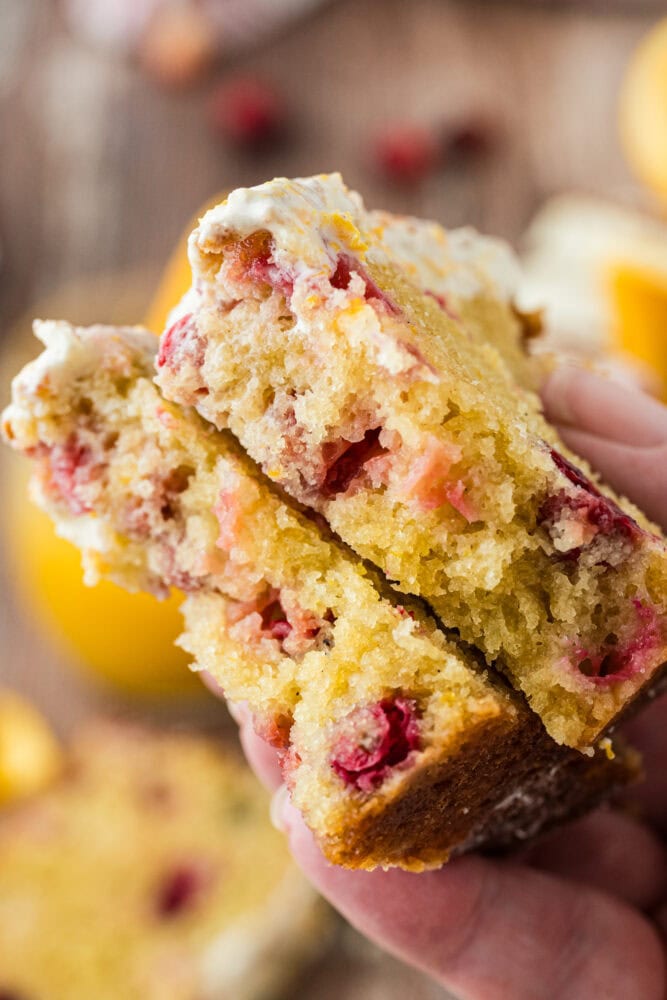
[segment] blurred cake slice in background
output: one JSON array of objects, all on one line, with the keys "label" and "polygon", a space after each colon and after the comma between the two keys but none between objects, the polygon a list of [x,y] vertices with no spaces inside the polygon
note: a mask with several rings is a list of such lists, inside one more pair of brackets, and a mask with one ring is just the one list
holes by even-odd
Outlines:
[{"label": "blurred cake slice in background", "polygon": [[267,797],[238,756],[213,739],[191,733],[167,733],[101,720],[88,724],[72,741],[65,773],[45,791],[0,812],[0,997],[80,1000],[223,1000],[264,1000],[282,989],[299,964],[318,949],[324,914],[320,902],[290,861],[284,839],[269,823]]},{"label": "blurred cake slice in background", "polygon": [[535,216],[524,235],[523,276],[519,291],[519,304],[527,310],[539,304],[545,307],[545,332],[536,350],[557,352],[589,360],[616,379],[638,385],[663,399],[667,393],[667,228],[661,221],[604,200],[577,194],[565,194],[547,201]]}]

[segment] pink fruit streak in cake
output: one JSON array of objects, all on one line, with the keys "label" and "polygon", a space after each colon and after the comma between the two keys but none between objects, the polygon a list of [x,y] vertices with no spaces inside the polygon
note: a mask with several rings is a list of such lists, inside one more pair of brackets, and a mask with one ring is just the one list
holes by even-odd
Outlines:
[{"label": "pink fruit streak in cake", "polygon": [[104,463],[96,460],[90,447],[79,440],[76,435],[72,435],[64,443],[51,446],[41,444],[28,452],[29,457],[41,457],[45,460],[44,469],[44,483],[47,491],[66,504],[71,514],[78,516],[90,513],[92,508],[86,497],[86,487],[103,472]]},{"label": "pink fruit streak in cake", "polygon": [[379,787],[395,767],[405,762],[411,752],[420,749],[420,738],[417,706],[414,700],[398,697],[393,699],[387,698],[374,705],[363,706],[352,711],[343,723],[342,731],[336,740],[331,758],[331,765],[336,774],[347,784],[367,793]]},{"label": "pink fruit streak in cake", "polygon": [[142,486],[151,489],[130,494],[121,514],[123,531],[131,537],[142,541],[150,537],[152,533],[159,533],[164,523],[178,518],[180,504],[179,497],[187,488],[194,469],[186,466],[178,466],[163,474],[156,473],[143,481]]},{"label": "pink fruit streak in cake", "polygon": [[270,233],[265,230],[259,230],[244,238],[231,241],[224,247],[224,265],[226,273],[231,280],[241,285],[248,282],[272,288],[282,293],[289,299],[293,290],[293,279],[274,261],[274,244]]},{"label": "pink fruit streak in cake", "polygon": [[573,658],[578,671],[596,686],[606,686],[630,679],[636,675],[643,673],[654,664],[654,654],[663,644],[663,635],[656,610],[635,598],[633,602],[637,618],[636,631],[629,641],[622,644],[605,643],[602,647],[592,651],[580,646],[575,649]]},{"label": "pink fruit streak in cake", "polygon": [[280,751],[286,751],[290,744],[290,733],[293,722],[291,716],[281,714],[271,717],[253,716],[253,727],[257,735],[271,746]]},{"label": "pink fruit streak in cake", "polygon": [[250,601],[228,601],[227,618],[229,625],[244,624],[245,639],[269,638],[277,641],[282,652],[292,656],[302,656],[311,648],[325,626],[334,623],[334,616],[328,611],[322,619],[307,609],[300,608],[294,600],[284,595],[276,588],[271,587]]},{"label": "pink fruit streak in cake", "polygon": [[460,321],[461,317],[459,315],[450,305],[445,297],[441,294],[435,292],[430,289],[425,289],[423,294],[435,300],[442,310],[444,312],[453,320]]},{"label": "pink fruit streak in cake", "polygon": [[424,512],[433,511],[448,503],[455,509],[470,523],[479,517],[473,505],[466,495],[466,485],[459,479],[451,480],[451,467],[461,460],[462,453],[459,447],[451,443],[446,444],[431,436],[424,444],[421,454],[411,462],[410,469],[401,486],[402,495]]},{"label": "pink fruit streak in cake", "polygon": [[353,274],[357,274],[362,278],[365,288],[364,297],[369,301],[378,301],[383,304],[389,313],[396,316],[401,315],[401,310],[385,292],[375,283],[362,266],[359,261],[347,254],[338,254],[335,269],[329,280],[333,288],[344,290],[348,288]]},{"label": "pink fruit streak in cake", "polygon": [[466,487],[462,480],[458,480],[452,485],[446,488],[446,500],[469,524],[480,519],[480,515],[474,505],[466,495]]},{"label": "pink fruit streak in cake", "polygon": [[538,514],[538,522],[545,525],[552,537],[561,525],[576,525],[577,531],[572,537],[575,543],[567,554],[573,559],[598,536],[614,536],[621,541],[636,542],[643,533],[638,524],[611,499],[603,495],[585,475],[555,449],[551,449],[551,456],[556,466],[577,490],[573,493],[565,489],[545,499]]},{"label": "pink fruit streak in cake", "polygon": [[320,491],[327,499],[348,491],[353,483],[360,477],[368,463],[387,454],[387,449],[380,444],[381,427],[375,427],[366,431],[360,440],[352,442],[342,438],[337,442],[331,442],[324,445],[322,451],[324,470]]},{"label": "pink fruit streak in cake", "polygon": [[198,333],[196,323],[192,313],[186,313],[173,323],[164,333],[161,338],[156,362],[158,369],[166,367],[171,371],[176,371],[183,363],[188,363],[197,368],[201,368],[204,360],[205,348],[204,343]]},{"label": "pink fruit streak in cake", "polygon": [[216,545],[226,552],[230,552],[238,544],[239,534],[242,528],[242,507],[236,491],[222,489],[214,507],[214,511],[219,527],[219,534]]}]

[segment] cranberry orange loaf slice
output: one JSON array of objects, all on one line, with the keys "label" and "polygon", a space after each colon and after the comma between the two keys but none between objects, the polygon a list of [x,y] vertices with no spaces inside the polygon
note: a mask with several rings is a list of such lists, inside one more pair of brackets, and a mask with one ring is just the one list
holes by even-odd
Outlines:
[{"label": "cranberry orange loaf slice", "polygon": [[238,756],[211,739],[193,733],[170,734],[107,721],[91,723],[74,738],[65,774],[46,791],[0,814],[0,997],[90,1000],[217,1000],[224,996],[253,1000],[282,995],[287,979],[305,959],[318,952],[325,913],[315,895],[290,860],[284,841],[269,822],[267,797]]},{"label": "cranberry orange loaf slice", "polygon": [[351,866],[399,865],[413,869],[441,863],[452,853],[474,843],[506,843],[584,808],[632,775],[632,761],[622,756],[611,762],[600,752],[591,760],[556,746],[520,698],[478,664],[475,654],[451,642],[414,600],[399,597],[311,517],[291,506],[265,481],[229,435],[214,431],[193,410],[164,402],[152,377],[157,338],[144,332],[99,327],[81,331],[61,322],[36,326],[47,350],[14,381],[14,402],[5,415],[5,435],[34,460],[36,494],[63,533],[81,547],[90,580],[107,575],[125,586],[165,593],[171,585],[186,591],[184,645],[234,700],[249,703],[259,732],[278,747],[293,797],[331,860]]},{"label": "cranberry orange loaf slice", "polygon": [[[193,406],[217,427],[230,429],[271,479],[324,516],[343,541],[380,568],[401,590],[427,599],[438,616],[507,673],[558,742],[587,749],[638,695],[656,683],[667,653],[667,551],[663,537],[629,502],[619,500],[566,451],[542,416],[538,399],[511,376],[510,336],[494,341],[492,314],[466,320],[460,283],[462,264],[451,265],[450,288],[437,287],[426,263],[410,267],[406,248],[385,216],[366,211],[358,195],[347,191],[338,175],[296,181],[278,180],[236,193],[206,214],[189,241],[194,283],[175,321],[162,336],[158,380],[167,398]],[[494,317],[512,308],[501,291]]]}]

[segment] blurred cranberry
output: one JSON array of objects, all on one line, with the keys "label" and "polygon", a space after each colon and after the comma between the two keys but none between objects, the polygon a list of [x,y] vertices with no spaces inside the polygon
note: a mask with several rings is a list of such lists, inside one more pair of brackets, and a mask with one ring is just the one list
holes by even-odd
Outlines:
[{"label": "blurred cranberry", "polygon": [[489,153],[497,143],[498,137],[498,127],[490,118],[479,115],[466,117],[464,116],[445,124],[442,136],[442,151],[445,158],[470,159],[480,157]]},{"label": "blurred cranberry", "polygon": [[201,870],[193,865],[180,865],[170,872],[160,887],[156,903],[157,913],[163,917],[168,918],[180,913],[190,908],[202,889],[204,880]]},{"label": "blurred cranberry", "polygon": [[273,87],[258,78],[242,76],[227,80],[215,88],[211,98],[209,112],[212,126],[218,134],[242,147],[257,148],[272,143],[281,137],[286,128],[286,112],[283,100]]},{"label": "blurred cranberry", "polygon": [[422,180],[437,167],[440,156],[439,144],[432,130],[419,124],[407,123],[398,123],[387,127],[376,139],[374,152],[376,167],[389,179],[400,184],[415,184]]}]

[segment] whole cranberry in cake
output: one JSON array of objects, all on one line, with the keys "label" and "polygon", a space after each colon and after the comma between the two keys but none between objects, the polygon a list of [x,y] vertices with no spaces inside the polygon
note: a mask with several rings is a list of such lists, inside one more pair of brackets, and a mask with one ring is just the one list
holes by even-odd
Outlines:
[{"label": "whole cranberry in cake", "polygon": [[342,731],[335,742],[330,765],[346,784],[351,785],[364,792],[370,792],[381,785],[394,767],[404,763],[412,751],[419,749],[420,740],[417,704],[414,700],[398,697],[394,699],[385,699],[376,704],[355,709],[346,719]]},{"label": "whole cranberry in cake", "polygon": [[575,489],[565,488],[547,497],[542,504],[538,514],[538,522],[545,527],[556,549],[570,558],[577,558],[595,539],[606,537],[621,545],[636,542],[642,534],[642,528],[610,498],[603,495],[581,470],[554,449],[550,451],[555,464]]}]

